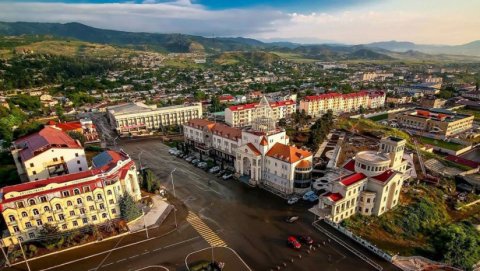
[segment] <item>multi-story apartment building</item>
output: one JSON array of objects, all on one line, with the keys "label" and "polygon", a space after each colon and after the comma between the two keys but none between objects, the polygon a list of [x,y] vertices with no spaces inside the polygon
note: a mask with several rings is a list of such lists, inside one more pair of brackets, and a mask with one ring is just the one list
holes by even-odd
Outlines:
[{"label": "multi-story apartment building", "polygon": [[88,170],[88,166],[84,150],[80,143],[73,139],[60,129],[52,126],[47,126],[40,131],[16,140],[13,144],[11,152],[17,168],[17,171],[23,181],[35,181],[65,174],[80,172]]},{"label": "multi-story apartment building", "polygon": [[443,139],[461,133],[470,129],[473,127],[474,116],[464,114],[460,114],[444,109],[428,109],[418,108],[413,110],[405,111],[389,115],[389,121],[394,121],[401,127],[409,130],[410,132]]},{"label": "multi-story apartment building", "polygon": [[307,96],[300,101],[299,110],[304,112],[308,115],[315,117],[321,116],[330,110],[335,114],[338,114],[346,112],[353,112],[358,110],[363,107],[364,109],[373,108],[378,108],[384,106],[386,96],[384,92],[378,91],[361,91],[361,92],[346,94],[334,93],[330,93],[312,96]]},{"label": "multi-story apartment building", "polygon": [[126,104],[113,106],[107,108],[107,114],[110,122],[120,136],[135,135],[139,135],[152,132],[152,131],[162,129],[166,126],[178,125],[182,125],[193,119],[202,117],[202,107],[201,103],[197,103],[165,107],[158,108],[155,106],[148,106],[142,103],[130,103]]},{"label": "multi-story apartment building", "polygon": [[[259,115],[263,115],[263,108],[260,103],[268,103],[268,102],[264,96],[261,102],[259,103],[255,103],[232,106],[225,109],[225,122],[229,125],[233,127],[241,127],[250,126],[253,120],[257,118]],[[271,109],[272,118],[277,121],[283,118],[288,118],[292,113],[296,112],[296,102],[292,100],[288,100],[284,101],[280,101],[269,103]]]},{"label": "multi-story apartment building", "polygon": [[58,227],[59,231],[66,231],[94,224],[103,223],[112,219],[120,218],[120,212],[119,201],[122,196],[128,193],[137,201],[141,198],[135,163],[128,155],[122,152],[106,151],[93,158],[93,166],[90,170],[4,187],[0,189],[1,200],[0,208],[8,230],[8,235],[2,239],[5,246],[10,244],[37,238],[40,230],[47,223]]},{"label": "multi-story apartment building", "polygon": [[183,128],[185,141],[189,146],[193,146],[198,151],[208,155],[212,155],[217,158],[220,158],[226,161],[233,162],[235,154],[234,152],[238,145],[241,134],[241,130],[237,128],[231,127],[224,124],[202,119],[191,119],[188,123],[184,124]]},{"label": "multi-story apartment building", "polygon": [[342,172],[341,177],[333,181],[332,190],[321,196],[318,205],[318,213],[336,223],[338,223],[351,216],[358,213],[364,215],[374,215],[379,216],[398,205],[400,192],[404,181],[409,177],[406,173],[407,169],[407,161],[403,159],[403,155],[406,142],[404,139],[393,137],[382,138],[380,142],[379,152],[371,151],[364,151],[357,153],[354,159],[347,162],[342,168],[337,170]]}]

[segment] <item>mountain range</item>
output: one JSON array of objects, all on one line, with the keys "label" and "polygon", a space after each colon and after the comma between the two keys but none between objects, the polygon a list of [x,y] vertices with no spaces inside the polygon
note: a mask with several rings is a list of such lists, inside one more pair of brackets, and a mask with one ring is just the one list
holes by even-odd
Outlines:
[{"label": "mountain range", "polygon": [[[399,42],[395,41],[381,42],[359,45],[325,44],[309,45],[286,42],[264,42],[254,39],[239,37],[234,38],[226,37],[219,37],[211,38],[191,35],[129,32],[101,29],[74,22],[65,24],[57,23],[11,22],[0,22],[0,35],[7,36],[34,35],[45,35],[63,38],[103,44],[110,44],[140,50],[152,50],[165,53],[204,52],[216,54],[234,51],[261,51],[295,54],[306,58],[324,61],[345,60],[373,60],[414,59],[418,60],[443,59],[464,59],[468,56],[476,56],[472,60],[480,60],[480,41],[476,41],[463,45],[454,46],[438,45],[419,45],[409,42]],[[441,54],[441,56],[432,57],[428,54]]]}]

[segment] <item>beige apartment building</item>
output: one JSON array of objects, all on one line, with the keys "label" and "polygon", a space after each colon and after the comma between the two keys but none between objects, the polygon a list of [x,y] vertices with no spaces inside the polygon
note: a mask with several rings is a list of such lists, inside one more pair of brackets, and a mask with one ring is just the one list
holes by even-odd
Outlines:
[{"label": "beige apartment building", "polygon": [[[250,103],[252,104],[247,104],[232,106],[225,109],[225,122],[229,125],[233,127],[241,127],[250,126],[253,120],[260,116],[264,115],[264,107],[259,105],[259,103]],[[292,113],[296,112],[296,102],[293,100],[288,100],[284,101],[281,101],[269,103],[271,110],[271,116],[276,122],[280,119],[290,117]],[[263,97],[263,103],[268,103],[265,97]]]},{"label": "beige apartment building", "polygon": [[128,103],[107,108],[107,114],[110,122],[120,136],[136,135],[147,134],[153,131],[162,129],[167,126],[182,125],[193,119],[202,117],[202,107],[201,103],[197,103],[173,106],[157,108],[155,105],[151,106],[140,103]]},{"label": "beige apartment building", "polygon": [[400,127],[405,128],[415,133],[426,135],[427,134],[439,138],[446,138],[461,133],[470,129],[473,127],[474,116],[463,114],[459,114],[448,110],[438,109],[427,109],[420,108],[411,110],[389,115],[389,121],[395,121]]},{"label": "beige apartment building", "polygon": [[361,108],[367,109],[370,108],[377,108],[385,106],[385,100],[386,96],[384,92],[378,91],[361,91],[361,92],[346,94],[334,93],[320,94],[322,95],[307,96],[300,101],[299,110],[313,117],[318,117],[324,114],[330,110],[335,114],[339,114],[347,112],[353,112],[357,111]]}]

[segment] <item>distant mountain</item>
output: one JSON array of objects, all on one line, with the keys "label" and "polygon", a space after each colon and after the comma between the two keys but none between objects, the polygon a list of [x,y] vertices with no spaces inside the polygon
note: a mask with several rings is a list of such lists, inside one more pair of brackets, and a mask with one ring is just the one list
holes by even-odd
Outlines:
[{"label": "distant mountain", "polygon": [[450,45],[433,45],[417,44],[410,42],[401,42],[395,41],[377,42],[363,45],[369,48],[378,48],[398,52],[406,52],[411,50],[429,54],[440,54],[459,55],[480,56],[480,40],[461,45],[448,46]]}]

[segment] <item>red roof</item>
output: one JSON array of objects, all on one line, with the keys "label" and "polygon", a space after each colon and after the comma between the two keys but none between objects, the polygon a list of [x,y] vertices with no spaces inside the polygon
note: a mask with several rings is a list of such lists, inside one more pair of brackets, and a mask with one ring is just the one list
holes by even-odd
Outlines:
[{"label": "red roof", "polygon": [[344,169],[354,172],[355,170],[355,160],[352,159],[346,163],[343,167]]},{"label": "red roof", "polygon": [[[237,111],[241,110],[252,109],[258,106],[258,103],[249,103],[251,104],[247,104],[231,106],[228,108],[232,111]],[[288,101],[279,101],[270,103],[270,105],[272,108],[282,106],[286,106],[296,104],[295,101],[291,100],[286,100]]]},{"label": "red roof", "polygon": [[358,92],[345,94],[337,93],[335,92],[317,95],[309,96],[307,96],[303,99],[306,101],[313,101],[318,100],[333,99],[337,98],[338,99],[342,98],[345,99],[361,97],[365,97],[368,96],[373,98],[374,97],[382,96],[385,94],[381,91],[367,91],[363,90]]},{"label": "red roof", "polygon": [[268,145],[268,142],[266,138],[264,137],[266,136],[263,136],[261,142],[260,140],[260,145],[264,146]]},{"label": "red roof", "polygon": [[480,163],[471,160],[465,159],[454,155],[450,155],[446,157],[446,160],[459,164],[472,168],[478,168],[480,165]]},{"label": "red roof", "polygon": [[209,120],[197,118],[198,119],[194,119],[190,120],[187,124],[184,125],[198,129],[208,130],[212,132],[213,134],[236,141],[237,139],[241,137],[241,130],[237,128],[231,127],[227,125],[221,123],[217,123]]},{"label": "red roof", "polygon": [[367,177],[362,173],[355,173],[353,174],[348,176],[340,181],[343,185],[348,186],[352,185],[360,181],[365,179]]},{"label": "red roof", "polygon": [[389,180],[395,173],[396,172],[390,169],[384,172],[379,175],[372,177],[374,179],[384,183],[385,182]]},{"label": "red roof", "polygon": [[[76,130],[82,129],[82,126],[80,121],[64,122],[57,123],[53,121],[49,121],[48,124],[48,125],[55,126],[66,132]],[[94,123],[93,125],[92,123],[92,127],[95,127]]]},{"label": "red roof", "polygon": [[247,146],[256,156],[261,155],[261,154],[258,150],[252,143],[248,143]]},{"label": "red roof", "polygon": [[21,138],[15,141],[17,148],[23,149],[19,152],[22,161],[26,161],[39,154],[51,148],[66,148],[81,149],[82,147],[80,144],[69,136],[63,131],[57,128],[51,126],[47,126],[40,131],[30,135]]},{"label": "red roof", "polygon": [[277,143],[267,152],[266,156],[267,156],[281,160],[286,162],[293,163],[308,157],[312,155],[309,151],[297,148],[297,147],[285,145],[286,144]]},{"label": "red roof", "polygon": [[233,101],[235,98],[231,95],[223,95],[219,97],[219,100],[222,101]]},{"label": "red roof", "polygon": [[343,197],[340,193],[332,193],[330,192],[326,194],[322,197],[324,197],[328,198],[334,202],[336,202],[344,198]]}]

